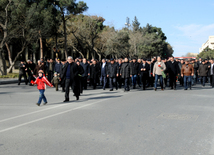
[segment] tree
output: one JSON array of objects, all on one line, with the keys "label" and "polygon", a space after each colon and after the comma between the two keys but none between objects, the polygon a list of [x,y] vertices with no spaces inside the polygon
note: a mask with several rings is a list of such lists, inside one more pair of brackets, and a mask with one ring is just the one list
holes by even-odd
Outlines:
[{"label": "tree", "polygon": [[[87,10],[88,9],[87,4],[82,1],[78,1],[80,2],[76,3],[76,0],[58,0],[57,3],[54,4],[56,4],[56,8],[60,11],[63,24],[64,36],[64,46],[66,58],[67,58],[67,38],[66,25],[66,21],[72,16],[69,16],[70,14],[75,15],[79,14]],[[57,1],[53,0],[53,2],[55,2]]]},{"label": "tree", "polygon": [[206,48],[200,53],[199,54],[197,57],[197,58],[208,59],[214,59],[214,50],[213,50],[208,47]]},{"label": "tree", "polygon": [[10,8],[12,1],[13,0],[1,0],[0,3],[0,31],[1,29],[0,38],[0,72],[2,75],[6,75],[7,74],[5,58],[3,54],[3,48],[5,45],[6,39],[7,41],[8,33],[8,29],[10,14],[11,14],[10,12]]},{"label": "tree", "polygon": [[140,24],[136,16],[134,17],[134,21],[132,21],[133,31],[135,32],[139,30],[140,28]]}]

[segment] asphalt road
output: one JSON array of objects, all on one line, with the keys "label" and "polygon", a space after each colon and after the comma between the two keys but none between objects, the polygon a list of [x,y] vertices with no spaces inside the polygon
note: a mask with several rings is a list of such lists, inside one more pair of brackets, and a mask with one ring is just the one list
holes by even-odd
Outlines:
[{"label": "asphalt road", "polygon": [[100,89],[96,90],[86,90],[78,102],[71,94],[71,102],[63,104],[64,94],[60,92],[56,92],[54,88],[48,88],[45,93],[48,100],[48,105],[39,107],[35,105],[38,99],[39,93],[35,86],[31,87],[23,85],[7,84],[9,85],[0,85],[0,155],[205,155],[214,154],[214,90],[208,86],[203,88],[199,85],[195,86],[192,90],[185,91],[180,88],[176,90],[155,91],[151,89],[144,91],[135,89],[125,93],[121,90],[111,92],[107,89],[104,91]]}]

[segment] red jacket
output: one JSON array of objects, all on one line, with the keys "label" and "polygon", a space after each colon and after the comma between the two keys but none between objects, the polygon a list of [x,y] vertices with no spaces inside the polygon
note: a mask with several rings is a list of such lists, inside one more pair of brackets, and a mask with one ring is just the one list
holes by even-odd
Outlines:
[{"label": "red jacket", "polygon": [[47,78],[43,76],[41,79],[38,77],[37,78],[34,82],[33,84],[37,84],[37,88],[40,90],[46,89],[46,84],[51,87],[53,86],[47,79]]}]

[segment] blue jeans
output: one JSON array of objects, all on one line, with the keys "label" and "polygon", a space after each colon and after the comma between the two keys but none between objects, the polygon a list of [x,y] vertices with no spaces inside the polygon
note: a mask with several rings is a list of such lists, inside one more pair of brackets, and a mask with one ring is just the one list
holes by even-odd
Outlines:
[{"label": "blue jeans", "polygon": [[206,80],[206,76],[202,76],[200,77],[201,79],[201,83],[204,87],[205,86]]},{"label": "blue jeans", "polygon": [[47,100],[44,94],[45,90],[44,89],[40,89],[42,90],[39,90],[40,94],[39,101],[38,99],[38,104],[41,104],[42,100],[43,100],[45,104],[47,101]]},{"label": "blue jeans", "polygon": [[132,75],[131,80],[132,78],[132,85],[135,86],[136,86],[136,83],[137,75]]},{"label": "blue jeans", "polygon": [[188,89],[188,85],[191,89],[191,80],[192,76],[184,76],[184,88],[187,89]]},{"label": "blue jeans", "polygon": [[157,90],[157,83],[159,78],[160,80],[161,89],[163,89],[163,79],[162,75],[159,75],[155,74],[155,87]]},{"label": "blue jeans", "polygon": [[102,75],[101,74],[100,81],[101,83],[102,81],[103,89],[106,87],[107,80],[107,77]]}]

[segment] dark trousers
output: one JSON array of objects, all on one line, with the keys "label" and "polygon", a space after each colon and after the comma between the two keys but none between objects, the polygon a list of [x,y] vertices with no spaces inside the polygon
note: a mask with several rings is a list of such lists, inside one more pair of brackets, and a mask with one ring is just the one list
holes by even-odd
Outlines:
[{"label": "dark trousers", "polygon": [[124,88],[127,92],[128,91],[130,90],[129,85],[129,79],[131,78],[125,78],[124,84]]},{"label": "dark trousers", "polygon": [[116,77],[110,77],[109,79],[110,85],[110,87],[112,90],[114,85],[117,90],[117,86]]},{"label": "dark trousers", "polygon": [[201,77],[201,82],[202,86],[205,86],[206,80],[206,76],[201,76],[200,79]]},{"label": "dark trousers", "polygon": [[26,74],[19,74],[18,82],[20,85],[22,76],[24,77],[25,83],[25,84],[29,83],[27,82],[27,78]]},{"label": "dark trousers", "polygon": [[82,88],[87,89],[87,76],[85,76],[81,78],[82,82],[81,80],[82,84]]},{"label": "dark trousers", "polygon": [[170,87],[172,88],[176,88],[176,75],[172,74],[170,76],[169,74],[170,82]]},{"label": "dark trousers", "polygon": [[48,74],[48,80],[51,81],[54,75],[54,72],[53,71],[49,71]]},{"label": "dark trousers", "polygon": [[118,84],[119,89],[120,88],[121,88],[123,80],[121,77],[122,76],[118,76],[116,79],[118,80],[116,80]]},{"label": "dark trousers", "polygon": [[210,75],[210,86],[214,87],[214,75]]},{"label": "dark trousers", "polygon": [[92,78],[91,81],[91,83],[93,87],[93,89],[96,89],[97,83],[97,78]]},{"label": "dark trousers", "polygon": [[58,86],[59,84],[58,83],[54,83],[54,85],[56,89],[57,92],[58,90]]},{"label": "dark trousers", "polygon": [[168,77],[166,76],[167,77],[163,79],[164,81],[165,87],[167,87],[167,85]]},{"label": "dark trousers", "polygon": [[70,79],[66,79],[65,82],[65,99],[69,100],[70,87],[72,87],[72,84]]},{"label": "dark trousers", "polygon": [[148,78],[148,75],[146,74],[141,74],[141,81],[143,85],[143,89],[147,88],[146,87],[146,83]]},{"label": "dark trousers", "polygon": [[137,82],[139,87],[141,87],[141,75],[137,75]]}]

